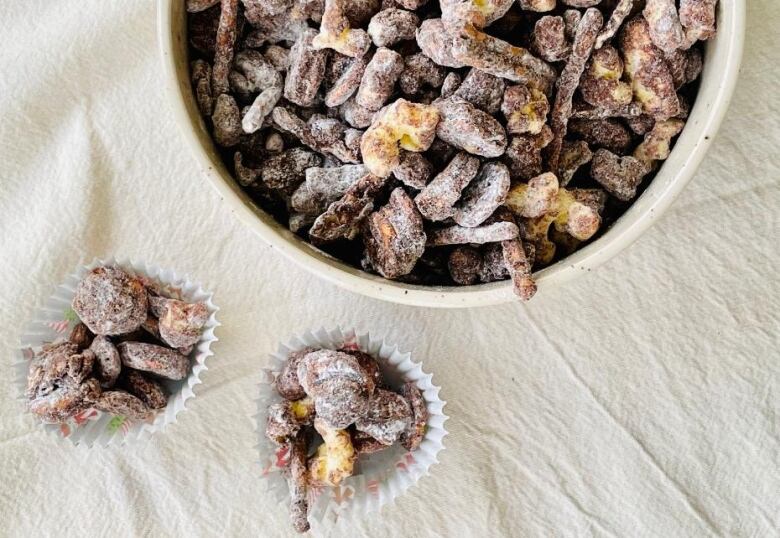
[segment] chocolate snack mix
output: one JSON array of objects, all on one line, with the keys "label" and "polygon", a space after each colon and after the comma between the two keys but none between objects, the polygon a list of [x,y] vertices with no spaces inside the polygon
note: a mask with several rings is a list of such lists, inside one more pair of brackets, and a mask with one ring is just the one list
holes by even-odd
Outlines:
[{"label": "chocolate snack mix", "polygon": [[79,321],[66,338],[42,345],[30,361],[25,394],[29,410],[43,422],[49,424],[61,424],[90,409],[141,422],[150,419],[168,403],[165,380],[179,380],[188,376],[191,366],[189,357],[210,315],[204,303],[188,303],[165,296],[157,285],[147,279],[134,276],[117,266],[103,265],[88,271],[76,286],[71,307]]},{"label": "chocolate snack mix", "polygon": [[532,272],[557,261],[594,239],[625,212],[648,185],[684,127],[702,68],[702,44],[716,34],[715,0],[471,0],[352,2],[344,0],[267,2],[224,0],[188,3],[192,85],[198,106],[226,163],[242,187],[263,208],[305,240],[345,262],[388,279],[423,285],[470,285],[509,278],[518,297],[528,301],[536,291]]}]

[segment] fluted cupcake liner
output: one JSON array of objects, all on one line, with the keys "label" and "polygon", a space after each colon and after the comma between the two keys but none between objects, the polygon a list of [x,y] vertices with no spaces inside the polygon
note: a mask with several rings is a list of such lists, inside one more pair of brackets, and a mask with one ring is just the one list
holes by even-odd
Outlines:
[{"label": "fluted cupcake liner", "polygon": [[287,360],[289,353],[308,347],[335,349],[350,347],[366,352],[377,359],[385,382],[394,390],[399,390],[405,382],[413,381],[421,391],[426,402],[429,415],[424,439],[417,450],[410,452],[398,444],[379,452],[359,456],[354,476],[347,477],[339,486],[311,488],[309,492],[309,521],[315,534],[340,520],[353,518],[379,510],[401,495],[423,477],[438,460],[438,455],[444,449],[443,440],[447,433],[444,424],[448,417],[442,412],[445,404],[439,397],[440,388],[432,383],[432,375],[424,372],[421,363],[412,359],[412,354],[367,333],[359,333],[352,329],[345,330],[338,327],[331,330],[323,328],[307,331],[280,345],[277,351],[270,355],[270,365],[262,371],[256,416],[261,475],[268,490],[280,503],[289,502],[290,496],[283,472],[290,458],[286,448],[277,446],[264,436],[268,407],[282,400],[273,383]]},{"label": "fluted cupcake liner", "polygon": [[[174,271],[143,262],[111,258],[106,260],[97,259],[69,275],[65,280],[35,313],[21,334],[18,358],[13,365],[22,406],[26,407],[24,395],[30,361],[34,355],[43,345],[67,338],[79,319],[71,307],[77,285],[88,272],[99,266],[117,266],[148,284],[154,284],[167,296],[189,302],[202,302],[207,305],[209,316],[198,341],[190,355],[191,369],[188,377],[178,381],[162,380],[169,394],[167,406],[145,421],[131,420],[125,416],[114,415],[93,409],[87,409],[66,422],[59,424],[41,424],[48,432],[70,441],[77,445],[97,446],[107,446],[145,437],[176,421],[178,413],[186,409],[186,402],[195,396],[194,387],[201,383],[200,374],[207,369],[205,362],[213,353],[210,349],[211,344],[218,340],[214,333],[219,324],[216,318],[218,308],[213,301],[213,294],[185,276],[180,276]],[[33,415],[29,414],[31,420],[39,421]]]}]

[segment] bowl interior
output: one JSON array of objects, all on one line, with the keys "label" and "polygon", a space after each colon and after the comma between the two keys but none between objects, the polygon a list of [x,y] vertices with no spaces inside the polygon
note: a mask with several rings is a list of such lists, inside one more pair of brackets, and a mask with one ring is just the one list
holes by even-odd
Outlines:
[{"label": "bowl interior", "polygon": [[[253,202],[232,178],[216,149],[198,109],[190,86],[186,32],[186,14],[183,0],[158,0],[158,29],[167,87],[176,119],[201,168],[230,209],[268,243],[289,258],[325,279],[355,292],[379,299],[417,306],[440,307],[463,307],[491,305],[515,300],[510,281],[460,287],[424,286],[400,283],[369,274],[336,259],[299,238]],[[741,60],[744,37],[745,5],[741,0],[720,0],[718,6],[719,34],[706,45],[704,66],[699,92],[685,128],[679,137],[672,153],[649,186],[628,210],[598,239],[564,259],[535,273],[540,290],[564,282],[599,266],[632,243],[661,216],[692,177],[712,141],[725,114],[734,89]]]}]

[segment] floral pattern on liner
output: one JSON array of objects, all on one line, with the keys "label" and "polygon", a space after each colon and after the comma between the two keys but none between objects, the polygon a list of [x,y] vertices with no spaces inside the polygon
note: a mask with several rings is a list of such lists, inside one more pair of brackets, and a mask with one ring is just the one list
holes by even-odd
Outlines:
[{"label": "floral pattern on liner", "polygon": [[418,449],[411,453],[398,444],[383,451],[361,456],[355,475],[346,478],[339,487],[309,486],[309,520],[313,529],[320,525],[332,525],[341,519],[346,519],[377,511],[403,493],[429,472],[430,467],[438,462],[438,455],[444,447],[442,442],[447,433],[443,425],[448,418],[442,411],[446,402],[439,399],[440,388],[432,384],[432,375],[423,372],[421,363],[412,360],[411,353],[399,351],[398,347],[389,345],[382,339],[374,338],[368,334],[337,328],[332,330],[320,329],[306,332],[281,345],[277,352],[271,354],[272,365],[262,371],[256,414],[260,470],[266,487],[280,503],[287,503],[289,499],[288,487],[283,473],[288,461],[287,448],[274,446],[264,435],[268,406],[282,399],[275,390],[274,383],[290,352],[309,346],[336,349],[345,347],[366,352],[377,358],[384,377],[389,385],[397,389],[406,381],[414,381],[423,393],[429,414],[424,440]]},{"label": "floral pattern on liner", "polygon": [[166,388],[171,395],[167,407],[145,421],[133,421],[121,416],[116,416],[93,409],[88,409],[62,424],[40,424],[47,431],[78,444],[107,446],[145,437],[171,423],[175,422],[177,414],[185,408],[185,401],[195,396],[193,387],[200,383],[200,373],[206,370],[205,359],[213,354],[210,349],[211,344],[218,340],[213,332],[220,325],[215,315],[219,309],[213,302],[213,294],[204,290],[201,285],[190,281],[186,276],[179,276],[175,272],[144,263],[111,258],[104,260],[96,259],[69,276],[34,314],[33,319],[23,330],[17,360],[13,365],[20,404],[26,408],[23,395],[27,381],[29,362],[42,345],[66,338],[75,325],[79,323],[79,318],[70,306],[78,283],[87,272],[96,267],[104,265],[115,265],[138,277],[146,284],[153,284],[166,295],[176,299],[205,302],[209,311],[209,318],[190,357],[192,366],[189,376],[180,381],[165,381]]}]

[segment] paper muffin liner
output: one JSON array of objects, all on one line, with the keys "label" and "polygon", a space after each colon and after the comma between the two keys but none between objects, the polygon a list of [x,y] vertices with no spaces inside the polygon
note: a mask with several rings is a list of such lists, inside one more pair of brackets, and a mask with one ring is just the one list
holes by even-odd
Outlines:
[{"label": "paper muffin liner", "polygon": [[[216,314],[219,309],[213,302],[213,294],[185,276],[179,276],[176,272],[143,262],[112,258],[104,260],[97,259],[68,276],[65,280],[37,311],[22,332],[18,357],[13,366],[22,404],[29,417],[39,423],[50,433],[68,439],[76,445],[94,446],[108,446],[146,437],[176,421],[178,413],[186,409],[186,401],[195,397],[194,386],[201,383],[200,374],[207,369],[205,359],[213,354],[210,345],[218,340],[214,333],[219,324],[216,319]],[[209,316],[198,341],[190,355],[191,370],[187,377],[179,381],[159,380],[166,388],[169,394],[168,404],[145,421],[131,420],[124,416],[114,415],[93,409],[87,409],[66,422],[59,424],[43,424],[27,410],[24,394],[30,361],[42,345],[67,338],[73,328],[80,320],[70,306],[77,286],[87,272],[97,267],[106,265],[117,266],[140,279],[146,284],[154,284],[167,296],[189,302],[202,302],[207,305]]]},{"label": "paper muffin liner", "polygon": [[366,352],[377,359],[386,384],[396,391],[407,381],[415,382],[425,399],[429,416],[423,441],[417,450],[410,452],[397,443],[383,451],[361,456],[357,460],[355,473],[336,487],[318,487],[309,489],[309,521],[314,533],[340,521],[377,511],[403,493],[429,472],[431,466],[438,462],[438,455],[443,449],[443,439],[447,434],[444,424],[448,417],[442,412],[445,404],[439,397],[440,388],[432,383],[432,375],[424,373],[421,363],[413,360],[410,352],[401,352],[399,348],[371,335],[337,327],[331,330],[322,328],[305,332],[280,345],[278,350],[271,354],[271,365],[264,369],[259,388],[256,416],[261,475],[267,488],[279,502],[289,503],[290,497],[284,472],[289,459],[288,450],[269,441],[264,434],[269,406],[282,400],[275,388],[274,382],[284,365],[290,352],[309,346],[333,349],[348,347]]}]

